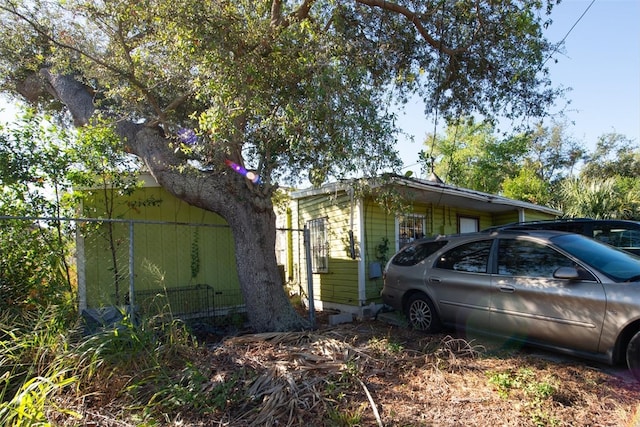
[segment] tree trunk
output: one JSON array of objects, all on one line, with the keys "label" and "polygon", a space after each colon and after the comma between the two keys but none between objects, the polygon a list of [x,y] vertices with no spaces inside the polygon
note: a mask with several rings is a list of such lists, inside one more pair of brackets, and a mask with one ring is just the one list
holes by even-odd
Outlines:
[{"label": "tree trunk", "polygon": [[200,171],[187,165],[177,156],[160,130],[121,121],[117,130],[126,143],[129,150],[141,158],[160,185],[173,195],[190,204],[221,215],[230,225],[234,238],[237,270],[250,324],[253,330],[261,332],[299,330],[309,327],[309,323],[294,310],[285,292],[275,256],[275,216],[269,187],[254,184],[229,168],[222,167],[214,171]]},{"label": "tree trunk", "polygon": [[273,209],[259,212],[251,211],[251,206],[238,211],[236,217],[228,219],[234,236],[236,255],[236,265],[250,323],[253,329],[257,331],[277,331],[300,330],[308,326],[295,311],[289,301],[283,287],[282,278],[278,269],[275,253],[275,215]]}]

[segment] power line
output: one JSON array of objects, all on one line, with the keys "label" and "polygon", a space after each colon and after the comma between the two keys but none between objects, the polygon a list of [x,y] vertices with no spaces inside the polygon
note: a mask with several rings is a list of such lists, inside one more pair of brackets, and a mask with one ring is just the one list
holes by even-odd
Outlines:
[{"label": "power line", "polygon": [[565,35],[556,46],[554,49],[545,60],[542,64],[540,68],[542,68],[546,63],[553,55],[553,54],[557,53],[558,49],[559,46],[564,43],[564,42],[573,30],[586,14],[595,2],[597,0],[592,0],[591,2],[580,16],[567,32]]}]

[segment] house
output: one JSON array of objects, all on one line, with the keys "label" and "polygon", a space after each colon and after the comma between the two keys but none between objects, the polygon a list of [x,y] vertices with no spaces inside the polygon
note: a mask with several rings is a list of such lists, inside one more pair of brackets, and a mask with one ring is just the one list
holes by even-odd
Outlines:
[{"label": "house", "polygon": [[[380,292],[383,286],[382,271],[388,259],[405,244],[417,238],[445,234],[478,231],[488,227],[517,221],[549,219],[562,215],[560,211],[542,206],[448,185],[437,179],[425,180],[393,175],[374,180],[350,180],[328,184],[321,187],[291,192],[290,222],[293,228],[301,229],[306,227],[309,231],[311,245],[310,250],[314,305],[318,310],[335,309],[360,316],[370,315],[380,301]],[[293,233],[288,269],[290,280],[305,290],[308,282],[301,233]],[[393,200],[403,202],[402,208]]]},{"label": "house", "polygon": [[[310,235],[311,272],[315,309],[335,309],[360,316],[365,315],[381,302],[382,271],[386,262],[403,244],[424,236],[481,230],[488,227],[518,221],[556,218],[561,212],[550,208],[447,185],[438,180],[424,180],[388,175],[385,179],[349,180],[292,192],[288,203],[277,207],[278,228],[276,254],[287,284],[305,294],[308,286],[306,252],[302,230],[306,227]],[[242,300],[236,267],[233,236],[226,222],[219,215],[191,206],[168,193],[148,174],[141,174],[142,185],[129,192],[113,189],[85,190],[80,216],[85,219],[77,228],[77,250],[79,310],[133,304],[148,313],[170,309],[173,314],[196,317],[208,317],[242,310]]]},{"label": "house", "polygon": [[148,314],[170,310],[174,315],[198,317],[218,315],[220,310],[242,309],[242,299],[236,267],[233,235],[226,221],[218,215],[192,206],[176,198],[158,185],[150,174],[144,172],[139,178],[143,183],[130,191],[111,188],[84,189],[77,230],[76,234],[79,306],[80,311],[133,304]]}]

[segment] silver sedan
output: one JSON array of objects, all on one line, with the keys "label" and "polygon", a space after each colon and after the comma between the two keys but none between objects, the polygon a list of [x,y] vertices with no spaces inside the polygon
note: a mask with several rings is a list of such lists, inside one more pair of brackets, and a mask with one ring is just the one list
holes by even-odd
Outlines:
[{"label": "silver sedan", "polygon": [[384,303],[404,313],[412,327],[434,333],[446,326],[500,336],[557,351],[612,364],[625,362],[636,378],[640,381],[640,257],[624,252],[581,235],[550,231],[504,230],[446,236],[416,241],[405,247],[392,257],[385,269],[382,295]]}]

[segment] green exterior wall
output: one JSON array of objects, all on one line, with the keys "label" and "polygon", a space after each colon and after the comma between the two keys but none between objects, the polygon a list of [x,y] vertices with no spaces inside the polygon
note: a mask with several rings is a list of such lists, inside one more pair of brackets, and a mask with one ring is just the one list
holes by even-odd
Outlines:
[{"label": "green exterior wall", "polygon": [[[396,216],[385,212],[373,198],[352,201],[346,190],[335,191],[299,197],[293,200],[291,212],[292,226],[302,229],[309,220],[327,217],[329,230],[329,245],[330,251],[328,273],[313,273],[314,299],[321,302],[361,307],[381,302],[380,293],[383,286],[383,280],[381,276],[371,277],[371,272],[383,270],[387,260],[399,249],[398,238],[396,234]],[[413,202],[404,214],[424,216],[425,233],[426,237],[442,234],[451,234],[459,232],[459,217],[478,218],[479,231],[492,226],[518,221],[521,210],[514,207],[512,211],[496,214],[489,212],[425,203]],[[291,257],[293,265],[291,267],[293,281],[300,284],[301,289],[306,289],[307,278],[302,233],[294,233],[292,247],[295,254]],[[549,219],[554,217],[537,211],[525,209],[523,213],[526,220]],[[355,260],[349,256],[349,237],[348,232],[352,229],[354,235],[356,254]],[[388,241],[386,253],[381,253],[381,249],[385,246]]]},{"label": "green exterior wall", "polygon": [[[139,221],[133,224],[134,287],[136,294],[141,291],[152,294],[154,290],[172,289],[195,285],[210,285],[218,295],[228,294],[239,295],[239,286],[235,260],[233,236],[225,221],[218,215],[189,205],[172,196],[160,187],[145,187],[136,190],[130,196],[116,196],[112,218]],[[111,223],[115,251],[111,250],[108,224],[87,223],[83,226],[84,268],[87,307],[100,307],[116,304],[115,295],[116,269],[120,274],[119,289],[121,297],[129,294],[129,222]],[[103,192],[86,192],[81,216],[93,218],[107,218]],[[191,311],[197,311],[197,306],[204,303],[197,294],[193,294],[189,303]],[[109,198],[113,197],[114,191],[109,191]],[[186,224],[203,224],[198,226],[191,226]]]},{"label": "green exterior wall", "polygon": [[[353,305],[358,305],[358,260],[350,257],[349,231],[351,226],[351,200],[346,193],[342,192],[334,196],[320,195],[307,198],[298,205],[298,209],[292,209],[293,224],[301,230],[310,219],[328,218],[328,228],[329,264],[327,273],[313,273],[313,290],[315,298],[330,303]],[[298,273],[297,279],[303,288],[306,288],[307,279],[306,268],[306,259],[303,252],[294,257],[294,262],[293,270]],[[300,232],[292,235],[294,248],[304,251],[303,236]],[[360,219],[357,206],[354,201],[353,208],[353,223],[356,228]],[[357,238],[357,230],[354,229],[354,241],[357,252],[360,244]]]},{"label": "green exterior wall", "polygon": [[[497,214],[493,216],[493,225],[498,225],[511,223],[520,221],[518,214],[518,212],[510,212],[508,213]],[[556,219],[557,217],[552,215],[544,214],[544,213],[531,210],[525,210],[524,215],[524,221],[530,221],[545,220]]]},{"label": "green exterior wall", "polygon": [[366,300],[362,301],[363,306],[372,302],[376,303],[380,301],[380,295],[383,285],[383,278],[374,274],[372,278],[372,272],[377,273],[376,269],[383,270],[387,261],[395,252],[395,219],[392,215],[387,215],[381,207],[371,198],[366,198],[363,204],[364,219],[363,222],[364,232],[363,234],[365,243],[364,250],[361,254],[364,258],[364,267],[365,294]]}]

